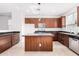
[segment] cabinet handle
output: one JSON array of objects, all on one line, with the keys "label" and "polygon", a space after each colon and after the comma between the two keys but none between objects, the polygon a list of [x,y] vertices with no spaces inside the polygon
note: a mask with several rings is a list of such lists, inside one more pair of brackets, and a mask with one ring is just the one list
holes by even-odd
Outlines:
[{"label": "cabinet handle", "polygon": [[39,43],[39,47],[41,47],[41,43]]}]

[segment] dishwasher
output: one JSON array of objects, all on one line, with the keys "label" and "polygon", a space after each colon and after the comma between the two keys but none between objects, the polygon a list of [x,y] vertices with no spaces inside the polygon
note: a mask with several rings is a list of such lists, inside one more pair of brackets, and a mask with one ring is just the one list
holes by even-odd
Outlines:
[{"label": "dishwasher", "polygon": [[79,54],[79,38],[75,37],[71,37],[73,36],[69,37],[69,48],[78,54]]}]

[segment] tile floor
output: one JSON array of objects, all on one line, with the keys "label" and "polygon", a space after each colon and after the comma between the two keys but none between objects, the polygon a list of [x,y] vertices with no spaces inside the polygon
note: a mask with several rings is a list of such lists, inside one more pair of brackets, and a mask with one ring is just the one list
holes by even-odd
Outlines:
[{"label": "tile floor", "polygon": [[11,48],[7,50],[1,54],[0,55],[1,56],[78,56],[66,47],[60,43],[58,42],[54,42],[53,45],[53,51],[51,52],[25,52],[24,50],[24,46],[22,42],[19,43]]}]

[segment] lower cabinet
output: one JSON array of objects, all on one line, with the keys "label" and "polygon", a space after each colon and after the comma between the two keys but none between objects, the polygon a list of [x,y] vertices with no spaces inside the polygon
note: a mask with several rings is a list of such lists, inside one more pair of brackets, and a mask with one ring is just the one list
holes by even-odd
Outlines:
[{"label": "lower cabinet", "polygon": [[[44,37],[42,37],[44,36],[40,37],[39,47],[40,47],[40,51],[52,51],[53,49],[52,50],[53,44],[52,46],[53,41],[52,43],[52,37],[46,37],[48,36]],[[40,45],[40,44],[41,44],[42,45]]]},{"label": "lower cabinet", "polygon": [[1,53],[8,49],[19,42],[19,33],[14,33],[16,32],[12,33],[14,32],[10,33],[6,33],[0,34],[0,53]]},{"label": "lower cabinet", "polygon": [[62,33],[58,33],[58,41],[64,45],[68,47],[69,47],[69,36]]},{"label": "lower cabinet", "polygon": [[0,36],[0,53],[1,53],[7,49],[11,47],[11,35],[7,34],[8,35],[4,35]]},{"label": "lower cabinet", "polygon": [[64,35],[63,38],[63,44],[67,47],[69,47],[69,36],[68,35]]},{"label": "lower cabinet", "polygon": [[25,51],[52,51],[53,50],[52,47],[53,47],[52,44],[52,37],[48,36],[43,37],[45,36],[25,36]]},{"label": "lower cabinet", "polygon": [[12,45],[13,45],[17,44],[20,40],[19,35],[19,33],[12,33]]},{"label": "lower cabinet", "polygon": [[39,40],[40,39],[36,36],[37,37],[33,36],[28,37],[30,36],[25,36],[25,51],[39,51],[39,45],[38,47]]},{"label": "lower cabinet", "polygon": [[60,33],[58,33],[58,41],[61,43],[63,43],[62,36],[62,34]]}]

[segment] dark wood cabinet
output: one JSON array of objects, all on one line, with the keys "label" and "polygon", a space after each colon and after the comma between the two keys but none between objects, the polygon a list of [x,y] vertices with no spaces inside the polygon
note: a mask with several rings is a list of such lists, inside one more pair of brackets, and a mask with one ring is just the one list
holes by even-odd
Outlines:
[{"label": "dark wood cabinet", "polygon": [[12,33],[12,45],[13,45],[17,44],[20,40],[19,35],[19,33]]},{"label": "dark wood cabinet", "polygon": [[48,36],[25,36],[25,51],[52,51],[52,37]]},{"label": "dark wood cabinet", "polygon": [[62,24],[62,27],[66,27],[66,16],[62,16],[61,18],[62,22],[61,20]]},{"label": "dark wood cabinet", "polygon": [[69,36],[65,34],[61,33],[58,33],[58,41],[64,45],[68,47],[69,47]]},{"label": "dark wood cabinet", "polygon": [[63,43],[65,46],[69,47],[69,36],[64,34],[62,40],[63,38]]},{"label": "dark wood cabinet", "polygon": [[66,26],[66,17],[65,16],[61,16],[58,21],[58,27],[61,28]]},{"label": "dark wood cabinet", "polygon": [[54,35],[53,40],[54,41],[58,41],[58,33],[59,32],[55,31],[51,33]]},{"label": "dark wood cabinet", "polygon": [[53,49],[52,41],[52,37],[46,36],[47,37],[42,36],[38,38],[40,38],[40,40],[39,44],[41,44],[40,51],[52,51]]},{"label": "dark wood cabinet", "polygon": [[0,34],[0,53],[1,53],[8,49],[14,45],[18,43],[20,38],[19,37],[19,31],[18,33],[14,32],[10,32],[12,33],[4,33]]},{"label": "dark wood cabinet", "polygon": [[57,28],[58,26],[58,22],[59,18],[42,18],[41,22],[46,24],[46,27],[49,28]]},{"label": "dark wood cabinet", "polygon": [[62,43],[63,42],[62,39],[62,34],[60,33],[58,33],[58,41]]},{"label": "dark wood cabinet", "polygon": [[39,41],[39,38],[36,36],[32,36],[28,37],[30,36],[25,36],[25,51],[39,51],[39,47],[38,45]]},{"label": "dark wood cabinet", "polygon": [[79,5],[77,8],[77,26],[79,26]]},{"label": "dark wood cabinet", "polygon": [[63,44],[68,47],[69,47],[69,39],[68,35],[64,34],[62,36]]},{"label": "dark wood cabinet", "polygon": [[65,26],[65,16],[63,16],[59,18],[41,18],[40,22],[39,19],[40,18],[25,18],[25,24],[35,24],[36,29],[38,27],[38,23],[45,23],[47,28],[60,28]]},{"label": "dark wood cabinet", "polygon": [[39,19],[40,18],[25,18],[25,24],[35,24],[36,29],[38,27]]},{"label": "dark wood cabinet", "polygon": [[9,34],[2,34],[4,35],[0,36],[0,53],[1,53],[7,49],[11,47],[11,35]]},{"label": "dark wood cabinet", "polygon": [[63,16],[59,18],[42,18],[41,22],[45,23],[47,26],[47,28],[61,28],[66,26],[66,21],[65,16]]}]

